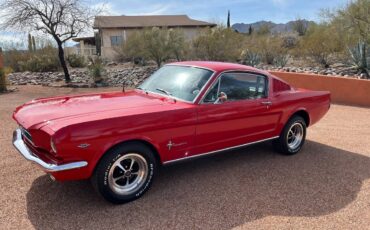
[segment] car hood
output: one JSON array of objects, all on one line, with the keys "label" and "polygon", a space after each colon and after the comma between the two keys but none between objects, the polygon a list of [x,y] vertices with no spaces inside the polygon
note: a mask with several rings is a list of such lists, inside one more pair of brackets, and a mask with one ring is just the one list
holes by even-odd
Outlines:
[{"label": "car hood", "polygon": [[61,119],[93,115],[110,111],[119,110],[120,115],[125,115],[125,110],[140,107],[141,109],[150,106],[157,106],[166,102],[163,98],[148,95],[142,92],[136,91],[130,91],[128,92],[116,92],[70,96],[36,99],[18,107],[13,114],[13,118],[22,126],[27,129],[31,127],[36,128],[40,128],[48,123]]}]

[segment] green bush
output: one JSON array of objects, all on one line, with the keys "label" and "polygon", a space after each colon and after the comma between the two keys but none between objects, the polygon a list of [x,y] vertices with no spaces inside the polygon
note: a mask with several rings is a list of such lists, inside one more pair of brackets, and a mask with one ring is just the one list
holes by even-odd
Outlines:
[{"label": "green bush", "polygon": [[216,28],[208,29],[202,34],[193,41],[194,54],[195,59],[207,60],[218,61],[229,61],[233,62],[237,61],[240,57],[242,50],[242,45],[244,40],[244,36],[238,33],[231,29],[220,26]]},{"label": "green bush", "polygon": [[101,83],[104,81],[104,77],[106,70],[105,71],[103,60],[100,58],[99,57],[93,58],[89,57],[90,64],[88,67],[90,74],[90,75],[95,83]]},{"label": "green bush", "polygon": [[86,66],[85,57],[81,55],[75,54],[70,54],[72,55],[68,55],[67,60],[70,66],[74,68],[82,68]]},{"label": "green bush", "polygon": [[57,53],[57,49],[51,46],[46,47],[41,49],[35,52],[21,51],[15,50],[5,51],[4,56],[5,66],[9,67],[15,72],[29,71],[32,72],[49,72],[58,71],[60,68],[60,64],[59,59]]}]

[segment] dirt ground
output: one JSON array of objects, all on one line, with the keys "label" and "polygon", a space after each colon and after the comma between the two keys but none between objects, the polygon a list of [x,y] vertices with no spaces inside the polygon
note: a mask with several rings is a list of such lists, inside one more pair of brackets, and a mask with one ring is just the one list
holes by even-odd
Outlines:
[{"label": "dirt ground", "polygon": [[115,206],[104,201],[96,194],[88,181],[58,183],[53,181],[36,167],[21,157],[11,144],[12,132],[17,125],[11,118],[12,112],[16,106],[34,98],[91,91],[97,89],[60,89],[31,86],[23,86],[18,92],[0,95],[0,229],[232,229],[369,229],[370,223],[370,109],[337,105],[333,105],[329,112],[322,121],[308,129],[307,141],[302,151],[297,155],[290,157],[282,156],[274,153],[269,142],[192,161],[167,166],[161,170],[152,187],[141,199],[125,205]]}]

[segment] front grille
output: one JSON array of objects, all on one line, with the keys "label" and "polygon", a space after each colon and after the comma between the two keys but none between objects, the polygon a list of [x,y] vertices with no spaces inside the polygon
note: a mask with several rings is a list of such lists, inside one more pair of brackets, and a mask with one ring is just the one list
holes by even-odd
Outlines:
[{"label": "front grille", "polygon": [[32,143],[33,143],[31,134],[25,129],[22,127],[21,128],[21,132],[23,137],[24,137],[29,141]]}]

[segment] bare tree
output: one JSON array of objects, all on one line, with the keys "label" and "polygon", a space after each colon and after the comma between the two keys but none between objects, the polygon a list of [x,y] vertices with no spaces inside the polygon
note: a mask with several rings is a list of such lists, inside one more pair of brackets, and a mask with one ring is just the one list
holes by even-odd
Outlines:
[{"label": "bare tree", "polygon": [[0,5],[3,21],[2,28],[17,29],[22,31],[27,30],[33,30],[40,31],[51,36],[57,44],[60,63],[65,75],[65,81],[70,82],[71,81],[64,55],[63,44],[69,40],[77,36],[87,28],[89,28],[94,17],[98,12],[98,10],[89,6],[86,1],[82,0],[4,0]]}]

